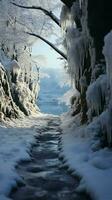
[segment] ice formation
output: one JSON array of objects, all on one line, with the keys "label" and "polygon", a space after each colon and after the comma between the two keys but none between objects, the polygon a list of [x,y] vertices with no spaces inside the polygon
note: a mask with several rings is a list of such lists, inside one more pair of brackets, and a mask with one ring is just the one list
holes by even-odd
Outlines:
[{"label": "ice formation", "polygon": [[80,19],[81,21],[81,12],[80,5],[78,0],[76,0],[73,4],[71,8],[71,22],[72,20],[75,24],[76,22],[77,27],[80,28],[81,28]]},{"label": "ice formation", "polygon": [[72,24],[71,20],[71,16],[70,9],[65,5],[63,5],[61,12],[60,18],[61,22],[61,26],[63,31],[66,31],[67,27],[71,26],[71,22]]},{"label": "ice formation", "polygon": [[83,0],[79,0],[80,8],[82,7]]},{"label": "ice formation", "polygon": [[[111,88],[111,96],[112,94],[112,31],[110,32],[105,36],[105,41],[104,39],[105,43],[103,50],[103,53],[105,57],[106,63],[106,70],[109,82],[109,84]],[[111,97],[112,99],[112,96]]]},{"label": "ice formation", "polygon": [[67,29],[66,39],[67,43],[67,50],[68,64],[71,72],[71,76],[74,76],[77,82],[80,79],[83,74],[84,66],[84,61],[86,53],[87,47],[87,41],[85,40],[85,36],[80,33],[77,29],[71,27]]},{"label": "ice formation", "polygon": [[12,82],[16,83],[17,82],[20,75],[21,69],[21,68],[16,60],[14,60],[9,63],[11,76],[12,76]]},{"label": "ice formation", "polygon": [[39,85],[38,81],[35,81],[31,80],[32,82],[32,88],[30,88],[30,82],[21,81],[20,73],[21,71],[21,67],[20,67],[18,62],[14,60],[7,63],[7,71],[2,64],[1,66],[0,64],[0,95],[0,116],[1,120],[5,119],[5,117],[10,117],[8,118],[15,117],[16,117],[20,115],[23,116],[24,114],[27,115],[33,114],[38,112],[39,110],[35,103],[38,96],[39,89]]},{"label": "ice formation", "polygon": [[86,97],[89,110],[88,111],[89,119],[92,119],[92,116],[98,115],[96,116],[100,115],[100,114],[103,110],[106,103],[106,98],[108,93],[107,92],[107,77],[106,75],[102,75],[97,79],[96,80],[96,81],[89,85],[88,89],[86,93]]},{"label": "ice formation", "polygon": [[10,92],[10,87],[6,71],[2,64],[0,64],[0,118],[1,116],[0,120],[2,120],[6,117],[17,117],[18,114],[19,116],[19,111],[12,98],[11,91]]},{"label": "ice formation", "polygon": [[[112,65],[112,31],[106,35],[105,40],[105,44],[103,49],[103,53],[106,58],[98,61],[96,56],[97,46],[95,46],[95,42],[94,38],[89,29],[88,20],[88,1],[80,0],[76,0],[68,10],[67,10],[67,6],[64,6],[66,9],[62,10],[63,15],[61,15],[62,19],[62,28],[64,23],[65,37],[64,42],[67,54],[67,58],[68,64],[67,66],[68,70],[67,70],[71,78],[72,82],[74,82],[76,88],[80,94],[78,102],[79,108],[78,106],[78,111],[81,115],[81,118],[84,118],[84,123],[86,122],[91,123],[97,117],[101,123],[100,124],[101,132],[103,132],[103,123],[105,128],[105,136],[106,134],[108,139],[110,134],[110,138],[107,145],[111,146],[110,145],[111,137],[111,132],[112,128],[110,123],[112,118],[111,114],[112,102],[112,69],[111,71]],[[103,120],[103,115],[107,116],[107,120]],[[68,18],[71,23],[67,24]],[[69,12],[69,17],[67,16]],[[72,105],[72,109],[74,109],[73,107]],[[76,24],[76,26],[73,25]],[[77,114],[77,112],[74,113]],[[106,60],[106,65],[105,63]],[[86,117],[87,114],[87,119]]]}]

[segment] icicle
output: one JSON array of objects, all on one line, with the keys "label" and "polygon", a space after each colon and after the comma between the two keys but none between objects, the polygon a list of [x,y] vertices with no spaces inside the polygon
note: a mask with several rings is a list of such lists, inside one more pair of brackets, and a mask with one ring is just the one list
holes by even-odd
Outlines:
[{"label": "icicle", "polygon": [[111,99],[112,97],[112,31],[106,35],[104,40],[105,44],[103,49],[103,53],[105,57],[106,63],[106,69],[109,83],[111,90]]},{"label": "icicle", "polygon": [[63,32],[67,31],[65,30],[72,25],[71,14],[71,12],[69,8],[68,8],[65,4],[62,8],[60,17],[62,30]]},{"label": "icicle", "polygon": [[80,9],[82,6],[83,0],[79,0]]},{"label": "icicle", "polygon": [[91,118],[93,113],[94,113],[98,116],[102,110],[102,101],[104,102],[106,100],[107,92],[107,77],[106,75],[103,75],[99,76],[99,78],[89,86],[87,91],[86,93],[86,97],[89,110],[89,115]]},{"label": "icicle", "polygon": [[71,17],[74,22],[76,18],[80,20],[81,16],[81,11],[79,3],[79,0],[75,1],[77,2],[74,2],[72,7],[71,8]]},{"label": "icicle", "polygon": [[86,52],[88,44],[88,42],[85,37],[86,36],[82,34],[78,31],[79,30],[72,27],[70,28],[69,29],[68,27],[66,36],[67,48],[68,64],[70,71],[71,76],[74,76],[76,79],[76,81],[80,81],[79,80],[83,74],[84,63],[85,55],[86,57]]}]

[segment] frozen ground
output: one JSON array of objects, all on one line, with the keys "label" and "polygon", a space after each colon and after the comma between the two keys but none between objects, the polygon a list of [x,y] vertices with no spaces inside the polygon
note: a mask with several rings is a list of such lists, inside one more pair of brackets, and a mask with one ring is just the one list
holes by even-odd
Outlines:
[{"label": "frozen ground", "polygon": [[63,141],[63,153],[61,154],[64,154],[67,160],[67,162],[70,167],[74,172],[72,173],[82,177],[80,185],[77,189],[77,191],[81,191],[85,190],[90,193],[92,198],[96,200],[112,200],[112,150],[107,148],[100,149],[99,146],[98,141],[97,139],[93,139],[95,134],[95,130],[97,130],[97,123],[92,124],[88,127],[79,127],[79,121],[78,117],[74,119],[75,118],[71,118],[68,114],[66,116],[62,116],[62,125],[63,133],[62,137]]},{"label": "frozen ground", "polygon": [[15,167],[20,160],[26,160],[30,159],[29,152],[29,150],[33,142],[34,143],[35,142],[34,135],[37,135],[36,129],[44,128],[44,126],[46,126],[47,121],[47,117],[50,118],[50,116],[40,114],[38,117],[27,118],[23,120],[24,119],[15,120],[17,121],[9,122],[6,126],[2,124],[0,124],[0,200],[8,200],[7,196],[9,193],[12,187],[16,185],[16,181],[21,181],[20,178],[16,172]]},{"label": "frozen ground", "polygon": [[21,185],[16,188],[10,195],[11,199],[16,200],[90,200],[90,198],[85,194],[77,194],[75,191],[79,183],[79,180],[71,176],[64,167],[62,162],[59,158],[59,149],[58,147],[60,135],[60,121],[59,117],[55,118],[54,117],[48,121],[47,125],[44,129],[40,129],[40,133],[36,138],[36,142],[34,146],[32,147],[31,152],[31,161],[27,162],[22,162],[18,164],[17,171],[18,173],[23,179],[24,184]]},{"label": "frozen ground", "polygon": [[[90,193],[92,198],[98,200],[112,200],[112,188],[111,190],[112,182],[112,154],[111,150],[107,149],[108,148],[99,149],[98,140],[93,140],[97,126],[92,128],[92,125],[87,128],[87,126],[79,127],[79,121],[78,117],[76,118],[70,118],[69,114],[66,115],[62,117],[62,122],[63,133],[62,137],[63,141],[63,150],[62,154],[64,154],[70,167],[74,172],[72,173],[82,177],[81,182],[77,189],[77,193],[78,192],[87,190],[86,191]],[[21,180],[16,171],[15,167],[20,160],[26,160],[30,159],[29,150],[31,146],[35,141],[34,136],[38,134],[40,129],[44,129],[46,126],[49,119],[52,118],[52,115],[44,115],[40,114],[39,116],[31,117],[25,119],[21,119],[11,122],[9,122],[7,126],[0,124],[0,200],[8,200],[9,198],[7,197],[12,187],[16,186],[16,182]]]}]

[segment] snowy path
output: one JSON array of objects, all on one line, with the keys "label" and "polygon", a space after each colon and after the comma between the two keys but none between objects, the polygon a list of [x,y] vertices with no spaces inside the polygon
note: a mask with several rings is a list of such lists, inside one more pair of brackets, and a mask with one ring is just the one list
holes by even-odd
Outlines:
[{"label": "snowy path", "polygon": [[17,169],[18,174],[22,177],[23,181],[23,184],[19,185],[16,189],[13,190],[10,196],[11,199],[18,200],[73,200],[87,200],[89,199],[86,195],[82,194],[76,194],[75,189],[79,184],[78,180],[73,178],[63,167],[62,161],[59,160],[59,156],[58,143],[60,135],[61,132],[59,127],[60,121],[58,117],[51,118],[47,118],[46,120],[46,124],[43,128],[38,126],[34,125],[38,134],[37,134],[36,138],[36,142],[31,151],[31,160],[29,161],[25,161],[20,163]]}]

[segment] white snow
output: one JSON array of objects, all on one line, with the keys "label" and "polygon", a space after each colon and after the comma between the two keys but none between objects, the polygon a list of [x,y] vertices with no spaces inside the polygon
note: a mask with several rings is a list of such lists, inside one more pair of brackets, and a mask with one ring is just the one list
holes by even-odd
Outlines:
[{"label": "white snow", "polygon": [[0,200],[6,200],[10,199],[8,198],[7,197],[10,191],[13,186],[16,186],[17,182],[17,181],[21,181],[21,180],[16,171],[15,168],[17,164],[20,160],[28,160],[30,159],[29,150],[31,146],[35,141],[34,135],[37,135],[36,128],[40,128],[45,126],[47,122],[47,120],[43,120],[43,116],[45,117],[48,115],[44,115],[40,114],[40,115],[34,117],[30,117],[25,119],[20,119],[13,121],[9,121],[7,125],[0,124]]},{"label": "white snow", "polygon": [[62,137],[63,143],[63,154],[64,154],[68,164],[73,171],[74,176],[76,174],[82,178],[80,184],[77,189],[77,191],[84,191],[84,190],[90,193],[91,197],[96,200],[112,200],[112,154],[111,149],[105,148],[100,149],[99,142],[97,138],[100,128],[100,123],[98,119],[87,126],[80,126],[79,120],[79,116],[75,117],[76,118],[71,118],[69,114],[67,112],[66,116],[62,115],[62,123],[63,133]]}]

